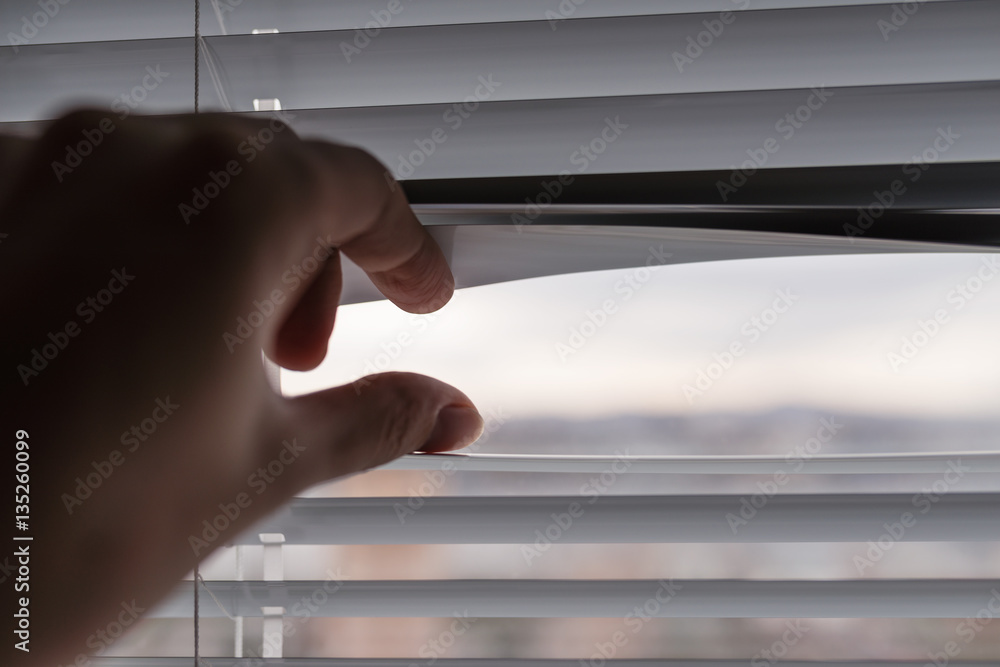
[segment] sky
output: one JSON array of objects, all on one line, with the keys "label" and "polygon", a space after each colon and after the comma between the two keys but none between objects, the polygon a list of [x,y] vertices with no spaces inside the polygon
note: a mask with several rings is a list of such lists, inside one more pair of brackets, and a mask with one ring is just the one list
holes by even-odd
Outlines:
[{"label": "sky", "polygon": [[652,273],[623,269],[531,279],[459,290],[447,306],[432,316],[412,316],[383,301],[340,308],[327,359],[309,373],[282,372],[282,389],[289,396],[345,383],[374,371],[403,370],[428,374],[463,389],[484,413],[501,410],[507,418],[544,416],[593,417],[626,413],[663,415],[726,412],[752,413],[785,407],[809,407],[844,414],[949,417],[996,417],[1000,395],[1000,254],[885,254],[736,260],[662,266]]}]

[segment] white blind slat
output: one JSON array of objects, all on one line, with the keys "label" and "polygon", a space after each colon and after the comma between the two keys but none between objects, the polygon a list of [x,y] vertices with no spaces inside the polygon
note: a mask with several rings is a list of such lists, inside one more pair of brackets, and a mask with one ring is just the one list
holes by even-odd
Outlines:
[{"label": "white blind slat", "polygon": [[[211,581],[205,584],[232,616],[261,617],[261,607],[286,607],[286,616],[353,617],[449,617],[457,613],[473,618],[624,618],[641,608],[649,617],[668,618],[972,618],[994,598],[1000,602],[1000,580],[835,580],[807,581],[725,580],[499,580],[344,581],[335,583],[319,581],[251,582]],[[153,618],[190,618],[193,600],[190,584],[148,614]],[[223,611],[213,604],[201,606],[205,617],[224,617]],[[313,595],[317,591],[328,591],[326,596]],[[308,608],[301,600],[314,602]]]},{"label": "white blind slat", "polygon": [[[427,213],[425,208],[416,206],[418,216],[445,251],[458,286],[462,288],[550,275],[645,266],[649,262],[665,265],[707,261],[776,257],[905,252],[984,252],[982,247],[961,245],[836,236],[773,234],[752,231],[664,227],[599,226],[592,223],[640,224],[645,214],[583,213],[587,208],[599,212],[602,207],[563,207],[553,204],[535,224],[517,227],[511,224],[511,213],[524,212],[512,207],[504,207],[503,212],[485,212],[474,207],[456,206],[452,211]],[[358,266],[345,257],[342,261],[343,283],[340,304],[381,300],[385,298]],[[686,224],[699,215],[697,208],[687,206],[657,208],[676,210],[676,225]],[[669,256],[651,254],[651,248],[669,252]],[[557,217],[561,225],[545,224]],[[589,224],[585,233],[576,225]],[[581,211],[575,214],[566,209]]]},{"label": "white blind slat", "polygon": [[[939,474],[948,468],[949,462],[959,461],[965,470],[975,473],[1000,473],[1000,452],[956,452],[952,453],[906,453],[819,455],[797,458],[790,462],[784,455],[712,456],[628,456],[627,461],[629,474],[666,474],[773,475],[777,470],[789,474]],[[458,454],[422,454],[405,456],[379,468],[385,470],[441,470],[446,467],[451,471],[601,474],[622,461],[622,457],[598,455],[584,456],[494,454]]]},{"label": "white blind slat", "polygon": [[[748,159],[745,150],[762,147],[768,138],[778,139],[774,124],[806,101],[809,90],[757,92],[485,103],[456,132],[442,119],[450,104],[349,109],[293,110],[288,122],[299,135],[363,145],[400,177],[423,179],[555,175],[564,170],[579,174],[580,146],[600,136],[607,118],[618,118],[629,125],[587,169],[585,173],[681,172],[718,169],[729,179],[732,166]],[[1000,129],[990,110],[1000,106],[1000,81],[838,89],[825,108],[811,119],[808,132],[799,132],[767,160],[766,168],[903,164],[929,147],[948,126],[960,136],[938,157],[937,164],[1000,159]],[[189,111],[194,80],[183,80],[191,65],[185,61],[163,66],[176,68],[140,111]],[[36,112],[17,108],[21,97],[5,78],[0,78],[0,118],[10,120]],[[416,168],[408,157],[416,148],[414,142],[441,127],[449,138]],[[127,82],[108,82],[107,90],[89,98],[100,106],[140,82],[145,71],[139,66]],[[44,127],[15,122],[5,126],[19,133],[36,133]],[[203,101],[213,99],[215,89],[206,84],[202,88]],[[55,97],[48,93],[39,105],[51,105]],[[905,175],[899,169],[888,181]],[[718,194],[713,203],[725,203]]]},{"label": "white blind slat", "polygon": [[[255,658],[252,663],[256,667],[412,667],[415,659],[357,658],[289,658],[271,659]],[[439,658],[434,662],[441,667],[580,667],[580,660],[558,659],[535,659]],[[605,667],[748,667],[748,660],[676,659],[633,659],[621,660],[611,659],[606,661]],[[97,667],[190,667],[192,658],[186,657],[153,658],[149,657],[97,657],[90,660]],[[891,660],[811,661],[781,660],[780,667],[926,667],[927,661]],[[247,667],[247,659],[211,656],[212,667]],[[996,662],[952,660],[948,667],[996,667]]]},{"label": "white blind slat", "polygon": [[[277,29],[284,33],[323,30],[347,30],[366,27],[379,18],[388,27],[398,27],[545,20],[551,13],[561,17],[560,0],[425,0],[417,3],[404,3],[405,9],[386,19],[387,0],[240,0],[225,0],[218,3],[227,34],[249,34],[255,29]],[[49,21],[31,41],[35,43],[58,43],[161,38],[191,36],[191,4],[159,0],[89,0],[84,3],[71,2],[58,8],[58,20]],[[883,4],[878,0],[753,0],[748,7],[743,0],[617,0],[613,3],[576,3],[570,17],[575,19],[620,16],[693,13],[715,13],[737,9],[782,9],[802,7],[866,5]],[[38,8],[36,4],[26,1],[0,3],[0,26],[20,30],[24,15],[30,17]],[[223,34],[210,0],[201,0],[203,20],[200,31],[206,36]],[[947,2],[955,0],[922,0],[926,2]]]},{"label": "white blind slat", "polygon": [[283,533],[288,544],[531,544],[553,523],[552,514],[563,515],[575,505],[579,515],[568,530],[560,530],[559,543],[748,543],[771,542],[865,542],[878,539],[886,530],[884,524],[899,522],[906,513],[916,520],[901,533],[900,541],[993,541],[1000,535],[1000,493],[894,494],[780,494],[765,498],[765,504],[734,531],[728,516],[738,516],[753,495],[656,496],[600,495],[596,485],[592,493],[575,496],[464,496],[460,497],[300,498],[235,541],[252,545],[260,533]]},{"label": "white blind slat", "polygon": [[[218,61],[234,111],[251,111],[254,98],[280,98],[284,109],[306,109],[455,103],[479,93],[481,99],[500,101],[797,89],[982,81],[995,80],[1000,48],[992,27],[1000,21],[1000,5],[984,0],[924,4],[919,17],[888,46],[877,24],[891,15],[891,6],[877,5],[740,12],[727,30],[686,67],[677,67],[674,57],[718,15],[679,14],[581,20],[554,31],[547,20],[385,29],[348,62],[342,46],[354,42],[354,30],[205,37],[209,50]],[[0,49],[0,96],[6,100],[0,121],[52,117],[54,100],[83,96],[105,105],[137,84],[146,65],[160,65],[171,74],[142,106],[147,112],[190,110],[193,71],[190,38],[63,44],[30,44]],[[802,99],[767,122],[769,127],[806,100]],[[491,78],[500,85],[483,88],[479,77]],[[205,108],[219,104],[215,97],[205,96]]]}]

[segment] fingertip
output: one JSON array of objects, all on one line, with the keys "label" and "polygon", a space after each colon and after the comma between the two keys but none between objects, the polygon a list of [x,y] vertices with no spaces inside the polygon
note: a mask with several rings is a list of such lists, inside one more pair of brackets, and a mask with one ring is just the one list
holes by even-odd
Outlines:
[{"label": "fingertip", "polygon": [[369,276],[379,291],[398,307],[407,312],[418,314],[424,314],[437,311],[451,300],[455,289],[455,279],[443,254],[432,238],[428,235],[418,251],[406,261],[390,270],[379,272],[369,272]]},{"label": "fingertip", "polygon": [[432,296],[415,298],[408,295],[404,296],[396,295],[388,298],[395,305],[402,310],[411,314],[424,315],[438,311],[450,302],[454,294],[454,287],[448,283],[440,287]]},{"label": "fingertip", "polygon": [[280,365],[291,370],[306,371],[314,369],[325,359],[336,318],[342,284],[339,254],[334,250],[293,306],[291,311],[278,330],[273,343],[273,359]]},{"label": "fingertip", "polygon": [[274,362],[280,366],[289,370],[301,372],[313,370],[325,359],[328,351],[328,337],[317,330],[309,330],[285,326],[279,333],[271,356]]},{"label": "fingertip", "polygon": [[425,443],[418,449],[426,453],[451,451],[463,448],[475,442],[481,435],[484,429],[484,422],[480,414],[474,407],[462,405],[449,405],[444,407],[438,412],[433,430]]}]

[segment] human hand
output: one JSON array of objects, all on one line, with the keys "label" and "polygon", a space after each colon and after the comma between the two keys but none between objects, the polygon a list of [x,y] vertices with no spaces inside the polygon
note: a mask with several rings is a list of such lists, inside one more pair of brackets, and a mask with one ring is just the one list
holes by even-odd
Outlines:
[{"label": "human hand", "polygon": [[[147,608],[166,594],[196,561],[310,485],[376,466],[415,450],[440,451],[469,445],[482,431],[482,420],[463,392],[428,377],[399,373],[375,375],[359,383],[293,399],[276,396],[266,381],[260,350],[286,369],[313,369],[325,356],[341,290],[340,251],[364,269],[384,295],[408,313],[436,311],[450,299],[455,284],[442,252],[416,219],[403,194],[382,165],[362,150],[297,138],[285,123],[225,115],[114,118],[102,112],[82,111],[61,118],[39,140],[0,139],[0,195],[2,310],[6,318],[3,392],[13,431],[25,429],[32,463],[32,664],[53,664],[93,650],[86,637],[115,619],[125,601]],[[197,548],[204,524],[244,493],[252,501],[218,540]],[[261,489],[247,482],[275,460],[283,470]]]}]

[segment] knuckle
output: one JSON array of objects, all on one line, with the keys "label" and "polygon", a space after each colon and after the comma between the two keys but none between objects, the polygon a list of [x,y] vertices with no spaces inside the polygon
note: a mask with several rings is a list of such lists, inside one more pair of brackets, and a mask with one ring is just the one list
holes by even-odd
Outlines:
[{"label": "knuckle", "polygon": [[342,170],[354,172],[364,177],[381,181],[387,169],[378,158],[366,150],[355,146],[332,144],[324,144],[325,151],[333,163]]},{"label": "knuckle", "polygon": [[258,223],[263,230],[267,221],[280,214],[281,203],[291,199],[282,195],[295,186],[294,170],[288,170],[290,160],[284,151],[258,141],[252,127],[258,123],[240,119],[213,118],[202,122],[198,118],[187,128],[174,153],[171,167],[184,198],[191,199],[199,192],[212,191],[211,204],[205,209],[211,218],[224,223],[224,227],[238,226],[248,232],[248,223]]},{"label": "knuckle", "polygon": [[225,165],[231,165],[248,176],[239,178],[243,190],[250,192],[254,197],[271,194],[289,188],[297,188],[300,183],[310,181],[310,167],[298,146],[300,142],[288,125],[280,121],[241,117],[216,116],[208,119],[189,136],[184,153],[202,162],[206,168],[218,168]]},{"label": "knuckle", "polygon": [[366,150],[355,146],[343,146],[344,159],[359,168],[372,173],[381,173],[385,168],[383,164],[372,154]]},{"label": "knuckle", "polygon": [[110,113],[95,109],[84,108],[71,111],[51,123],[38,140],[35,151],[47,161],[61,159],[66,152],[73,149],[85,150],[80,143],[89,143],[88,149],[93,150],[93,136],[99,136],[99,140],[103,142],[108,134],[105,130],[113,122]]},{"label": "knuckle", "polygon": [[56,140],[73,138],[85,129],[89,129],[98,124],[103,120],[111,117],[108,112],[93,108],[79,108],[66,113],[52,123],[44,134],[43,138]]},{"label": "knuckle", "polygon": [[216,166],[237,158],[239,154],[239,148],[245,136],[233,125],[214,123],[206,126],[195,126],[188,131],[179,146],[178,157],[188,164],[193,163],[203,165],[207,168]]}]

